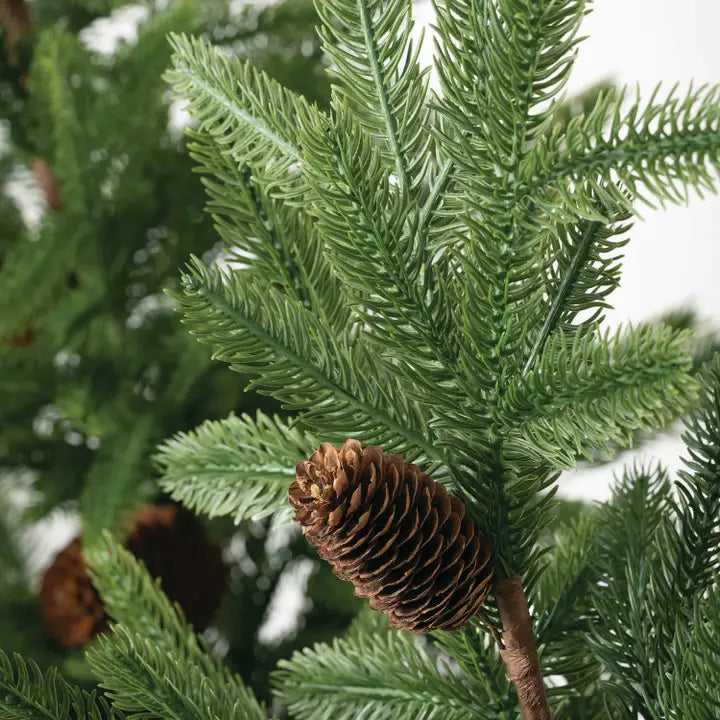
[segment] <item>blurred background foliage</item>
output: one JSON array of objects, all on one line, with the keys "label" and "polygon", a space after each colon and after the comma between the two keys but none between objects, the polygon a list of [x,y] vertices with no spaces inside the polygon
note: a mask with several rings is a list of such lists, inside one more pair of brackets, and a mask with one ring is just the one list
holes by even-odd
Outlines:
[{"label": "blurred background foliage", "polygon": [[[44,634],[36,599],[39,565],[51,559],[35,552],[51,542],[52,519],[80,517],[97,525],[112,525],[134,505],[159,498],[150,456],[161,439],[232,412],[277,411],[268,400],[244,393],[242,380],[208,358],[207,353],[180,325],[163,290],[175,286],[180,266],[192,253],[209,258],[220,251],[210,217],[203,212],[205,193],[184,145],[182,108],[170,104],[162,76],[171,52],[165,36],[171,31],[206,35],[229,52],[249,58],[275,78],[322,105],[329,97],[310,0],[289,0],[265,7],[226,0],[155,0],[128,6],[116,0],[0,0],[0,634],[4,651],[19,651],[43,664],[58,663],[79,680],[86,673],[81,652],[67,652]],[[326,564],[319,564],[295,531],[254,523],[238,526],[214,521],[207,530],[223,545],[230,568],[228,592],[209,640],[263,697],[267,692],[267,671],[296,647],[335,635],[351,621],[356,607],[350,590],[332,577]],[[306,592],[296,603],[299,622],[284,617],[274,631],[267,618],[291,575]],[[112,21],[131,18],[137,25],[137,36],[112,40]]]}]

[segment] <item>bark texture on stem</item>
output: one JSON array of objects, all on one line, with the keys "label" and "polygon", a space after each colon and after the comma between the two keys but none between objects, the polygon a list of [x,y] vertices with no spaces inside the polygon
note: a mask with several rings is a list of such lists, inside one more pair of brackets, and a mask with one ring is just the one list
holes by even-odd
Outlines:
[{"label": "bark texture on stem", "polygon": [[511,577],[497,579],[495,586],[495,595],[502,624],[502,638],[503,646],[500,650],[501,656],[506,665],[508,676],[516,688],[522,715],[525,720],[551,720],[551,715],[539,664],[537,649],[528,607],[523,588],[522,579],[518,574]]}]

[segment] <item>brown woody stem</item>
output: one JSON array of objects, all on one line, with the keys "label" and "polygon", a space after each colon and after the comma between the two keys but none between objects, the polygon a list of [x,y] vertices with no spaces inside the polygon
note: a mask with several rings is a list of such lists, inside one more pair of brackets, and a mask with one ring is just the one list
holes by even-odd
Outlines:
[{"label": "brown woody stem", "polygon": [[516,689],[522,716],[526,720],[550,720],[551,716],[539,663],[537,649],[528,607],[523,588],[522,579],[518,574],[512,577],[497,579],[495,585],[495,595],[502,625],[502,644],[500,654],[506,666],[508,675]]}]

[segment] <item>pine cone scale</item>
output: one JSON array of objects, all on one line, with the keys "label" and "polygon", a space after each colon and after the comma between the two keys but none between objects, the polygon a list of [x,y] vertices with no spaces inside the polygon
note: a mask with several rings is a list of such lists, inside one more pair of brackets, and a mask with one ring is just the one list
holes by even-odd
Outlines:
[{"label": "pine cone scale", "polygon": [[339,451],[327,443],[322,444],[309,460],[298,464],[295,481],[287,492],[305,536],[316,547],[320,556],[329,562],[337,576],[354,584],[356,595],[368,598],[371,607],[387,614],[393,627],[421,632],[437,629],[457,629],[476,613],[488,593],[493,572],[489,543],[475,526],[460,499],[449,495],[444,488],[414,466],[373,446],[363,448],[358,441],[348,440]]}]

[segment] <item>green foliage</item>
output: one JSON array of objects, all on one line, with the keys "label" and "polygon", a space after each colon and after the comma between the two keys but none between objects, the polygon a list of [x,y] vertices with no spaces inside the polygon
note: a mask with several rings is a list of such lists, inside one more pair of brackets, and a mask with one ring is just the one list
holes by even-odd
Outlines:
[{"label": "green foliage", "polygon": [[287,489],[294,476],[294,465],[312,452],[312,445],[302,433],[276,417],[272,419],[258,411],[255,420],[246,414],[240,417],[232,416],[220,422],[208,421],[192,432],[179,434],[159,447],[156,461],[163,473],[161,485],[173,498],[197,512],[205,513],[212,517],[233,513],[236,523],[247,518],[259,519],[274,514],[281,517],[287,513]]},{"label": "green foliage", "polygon": [[0,717],[4,720],[122,720],[123,714],[114,709],[110,709],[106,701],[69,684],[60,677],[54,668],[43,673],[34,662],[25,662],[18,654],[12,660],[0,651]]},{"label": "green foliage", "polygon": [[229,274],[195,260],[183,278],[184,293],[174,296],[186,314],[186,324],[201,341],[215,346],[214,356],[229,363],[233,369],[253,377],[250,387],[273,394],[290,410],[308,409],[303,415],[303,422],[321,435],[337,442],[348,436],[361,432],[368,441],[411,456],[419,447],[432,459],[439,453],[421,435],[423,419],[419,408],[409,399],[403,401],[401,391],[396,389],[394,379],[360,342],[351,344],[346,336],[337,336],[323,318],[314,315],[279,291],[245,276],[242,272]]},{"label": "green foliage", "polygon": [[555,709],[558,713],[569,699],[581,697],[587,702],[600,695],[598,691],[599,665],[588,649],[585,640],[589,623],[595,619],[590,591],[595,579],[593,568],[597,546],[596,538],[601,514],[596,510],[590,510],[554,534],[547,568],[538,583],[535,596],[536,631],[543,676],[562,676],[566,683],[550,691],[551,702],[557,703]]},{"label": "green foliage", "polygon": [[575,190],[587,182],[596,190],[607,204],[619,203],[630,209],[635,198],[647,203],[686,202],[690,188],[700,193],[716,190],[715,175],[720,165],[716,141],[718,122],[717,108],[720,88],[716,86],[693,88],[680,97],[676,85],[661,101],[662,87],[657,85],[646,104],[637,99],[626,108],[626,91],[609,91],[600,97],[591,111],[570,121],[565,131],[541,140],[524,169],[528,195],[540,190],[544,210],[550,214],[566,218],[576,214],[590,217],[605,218],[589,205],[584,194]]},{"label": "green foliage", "polygon": [[487,705],[481,689],[468,677],[457,674],[441,660],[434,663],[411,634],[390,632],[376,627],[373,632],[356,632],[329,645],[318,645],[297,653],[288,661],[282,661],[275,677],[278,697],[298,719],[343,720],[365,717],[375,720],[394,720],[401,717],[435,720],[442,718],[457,720],[470,716],[481,718],[498,718]]},{"label": "green foliage", "polygon": [[717,585],[713,585],[708,596],[696,602],[691,627],[678,626],[676,639],[672,650],[673,664],[669,672],[661,681],[661,703],[663,716],[673,720],[691,717],[700,720],[710,720],[715,717],[720,709],[720,666],[718,662],[720,646],[720,604]]},{"label": "green foliage", "polygon": [[553,333],[561,330],[568,338],[577,333],[592,332],[593,328],[602,321],[604,309],[610,307],[606,298],[619,286],[622,256],[619,252],[629,241],[624,235],[630,230],[629,215],[619,210],[608,224],[586,220],[571,226],[557,225],[550,237],[554,261],[549,268],[546,280],[545,293],[551,304],[545,320],[537,332],[528,358],[523,369],[524,374],[530,371],[546,343]]},{"label": "green foliage", "polygon": [[[315,4],[321,21],[320,30],[324,49],[331,63],[330,71],[333,82],[333,106],[338,112],[345,104],[359,124],[377,144],[387,169],[395,174],[400,193],[416,197],[424,180],[430,136],[420,130],[427,126],[428,112],[426,102],[428,70],[420,70],[417,58],[418,46],[412,47],[412,0],[361,0],[355,4],[340,0]],[[377,220],[383,214],[371,213]]]},{"label": "green foliage", "polygon": [[[163,497],[150,456],[154,445],[205,420],[264,409],[271,415],[279,405],[248,393],[175,322],[164,288],[178,286],[177,273],[191,252],[208,258],[266,247],[261,242],[242,244],[254,232],[275,242],[257,279],[295,288],[314,314],[324,310],[330,322],[344,328],[350,310],[335,280],[335,306],[331,307],[332,275],[311,221],[286,208],[264,185],[242,184],[249,176],[198,137],[191,141],[197,154],[205,148],[219,161],[215,183],[236,191],[243,200],[217,198],[216,220],[229,228],[221,248],[211,219],[202,212],[207,196],[182,136],[180,107],[172,104],[162,74],[170,63],[169,32],[193,32],[216,40],[226,54],[247,59],[324,106],[330,98],[314,27],[316,14],[310,0],[292,0],[265,7],[225,0],[179,0],[144,2],[134,9],[116,0],[29,0],[32,24],[18,41],[16,58],[10,60],[5,29],[7,2],[0,3],[0,400],[0,487],[21,485],[27,501],[17,508],[0,501],[0,647],[35,660],[42,669],[56,665],[79,686],[88,687],[92,681],[81,651],[68,651],[46,633],[37,599],[40,559],[55,533],[29,534],[32,524],[81,515],[83,536],[88,543],[99,542],[105,528],[122,533],[135,505]],[[355,610],[296,536],[271,536],[268,522],[205,522],[208,535],[227,552],[231,582],[216,622],[231,666],[267,700],[268,676],[277,656],[346,627]],[[257,636],[266,619],[265,607],[300,558],[313,567],[312,581],[296,627],[289,627],[276,646]],[[119,16],[143,15],[135,36],[120,41],[111,53],[94,50],[91,38],[116,8]],[[253,211],[240,217],[233,209],[244,208],[246,196],[255,200]],[[283,266],[286,285],[267,279]],[[290,469],[302,455],[286,453]],[[14,0],[10,9],[28,9]]]},{"label": "green foliage", "polygon": [[[122,435],[122,441],[116,443],[109,454],[101,448],[97,458],[90,471],[80,497],[80,506],[84,522],[83,527],[87,543],[95,542],[105,528],[114,528],[120,511],[131,508],[133,502],[138,504],[150,494],[138,488],[139,479],[143,478],[148,455],[152,448],[152,440],[156,429],[150,417],[136,420],[131,427],[124,427],[120,420],[117,425],[125,431]],[[118,457],[122,457],[122,462],[117,461]]]},{"label": "green foliage", "polygon": [[[621,254],[636,204],[684,201],[689,191],[714,191],[720,150],[718,90],[712,86],[626,104],[624,92],[607,91],[569,107],[563,97],[590,3],[583,0],[436,0],[439,91],[428,99],[428,72],[418,66],[409,0],[328,0],[317,5],[332,85],[329,108],[324,111],[225,49],[181,33],[172,35],[173,66],[167,75],[177,99],[186,100],[195,124],[190,142],[222,246],[200,258],[209,224],[197,215],[197,236],[178,242],[198,205],[162,223],[154,210],[131,228],[163,227],[192,260],[171,294],[190,332],[263,394],[298,414],[290,424],[259,414],[207,424],[164,443],[157,456],[165,489],[197,511],[240,518],[282,515],[281,500],[294,464],[321,440],[338,444],[350,436],[400,454],[454,489],[491,543],[497,576],[521,574],[532,605],[542,670],[553,677],[550,701],[558,718],[712,717],[717,714],[719,604],[714,586],[719,560],[720,365],[697,382],[693,345],[681,323],[644,325],[610,334],[602,329],[603,314],[620,279]],[[94,387],[51,395],[55,404],[85,433],[110,439],[121,418],[127,467],[110,472],[111,450],[86,459],[89,484],[83,495],[91,530],[89,556],[97,586],[117,625],[89,651],[90,664],[118,708],[137,718],[264,717],[266,713],[241,680],[212,655],[146,575],[117,544],[97,544],[97,530],[140,495],[129,479],[146,445],[171,423],[166,418],[211,366],[165,324],[149,323],[138,339],[148,344],[162,328],[171,361],[153,370],[126,349],[127,332],[115,313],[70,334],[91,304],[103,302],[103,277],[82,273],[86,304],[69,302],[42,322],[61,316],[68,350],[111,349],[110,368],[132,375],[138,397],[161,396],[154,422],[142,423],[146,407],[140,399],[96,406]],[[419,640],[362,617],[347,636],[292,655],[274,676],[278,700],[299,718],[516,718],[518,703],[486,624],[499,619],[491,600],[484,616],[456,632]],[[119,119],[104,89],[111,75],[101,68],[86,82],[81,70],[88,55],[69,32],[55,27],[43,38],[30,82],[51,111],[48,126],[38,117],[66,204],[40,232],[41,251],[16,263],[34,273],[77,217],[79,237],[93,218],[114,238],[118,208],[130,209],[153,191],[139,162],[148,147],[144,126],[165,131],[166,107],[158,94],[149,121],[140,116],[126,137],[109,131],[100,156],[120,161],[84,173],[78,137],[103,138],[88,106]],[[558,474],[581,458],[610,453],[685,413],[702,389],[686,438],[691,459],[675,487],[663,468],[630,467],[618,483],[612,501],[550,531]],[[96,269],[107,267],[104,248],[71,242],[55,277],[57,287],[81,259]],[[140,106],[141,69],[128,59],[126,106]],[[203,31],[190,2],[178,4],[178,30]],[[166,54],[135,55],[143,70],[164,65]],[[140,36],[149,42],[168,28],[159,15]],[[141,262],[157,289],[169,268]],[[138,248],[118,242],[113,268],[127,261]],[[176,186],[169,180],[184,164],[170,152],[165,199]],[[105,476],[116,490],[93,520]],[[80,69],[80,88],[66,81],[69,67]],[[126,301],[130,282],[115,294]],[[94,372],[112,379],[101,362]]]},{"label": "green foliage", "polygon": [[[720,426],[720,368],[716,360],[704,375],[701,402],[689,421],[685,439],[690,457],[673,490],[665,470],[637,467],[626,472],[611,501],[559,538],[553,552],[552,567],[538,586],[538,640],[547,644],[540,656],[548,672],[566,675],[568,686],[557,689],[559,698],[601,696],[610,716],[667,718],[680,717],[712,717],[716,710],[713,680],[716,665],[708,657],[718,630],[714,584],[719,561],[717,442]],[[701,667],[689,645],[697,642],[698,656],[708,661],[705,669],[691,672],[690,667]]]},{"label": "green foliage", "polygon": [[572,467],[578,455],[587,454],[590,448],[610,451],[610,443],[623,447],[632,442],[635,431],[662,426],[685,409],[696,395],[697,383],[688,373],[691,363],[685,348],[688,335],[666,328],[648,325],[616,332],[613,336],[578,334],[570,344],[564,333],[559,332],[548,340],[539,362],[507,392],[507,416],[514,419],[508,428],[510,453],[516,448],[530,455],[537,453],[538,461],[548,460],[556,467]]},{"label": "green foliage", "polygon": [[[525,573],[530,584],[541,568],[536,542],[550,518],[551,500],[537,494],[552,487],[558,469],[574,465],[578,456],[628,445],[639,431],[661,426],[684,411],[696,396],[685,335],[665,328],[643,327],[611,337],[598,329],[611,292],[619,283],[620,252],[639,185],[624,176],[573,176],[572,197],[534,182],[539,162],[549,162],[551,147],[592,148],[594,141],[579,134],[579,127],[611,119],[610,137],[630,131],[637,146],[654,143],[650,110],[638,129],[636,114],[613,118],[603,94],[589,110],[550,129],[574,58],[580,23],[589,8],[584,2],[437,3],[441,93],[428,110],[426,76],[418,67],[410,35],[410,3],[398,1],[354,3],[336,0],[321,5],[321,35],[332,66],[333,97],[330,113],[322,113],[247,66],[219,54],[203,41],[174,37],[174,69],[168,76],[178,96],[187,100],[203,137],[202,169],[219,177],[223,156],[240,166],[227,188],[212,187],[211,197],[236,201],[240,219],[253,212],[254,199],[232,189],[244,175],[270,196],[286,198],[283,209],[301,219],[308,210],[317,220],[319,262],[328,262],[343,285],[354,314],[344,328],[306,311],[310,304],[275,271],[279,287],[258,286],[255,275],[277,264],[275,239],[251,229],[241,246],[248,265],[221,272],[194,261],[178,300],[191,331],[235,369],[254,376],[251,386],[301,413],[301,424],[323,439],[338,442],[349,434],[422,462],[464,495],[479,525],[490,536],[502,571]],[[717,141],[705,120],[714,95],[708,93],[696,122],[692,103],[679,107],[670,124],[671,103],[658,115],[670,135],[695,122],[705,144]],[[449,227],[443,216],[449,206],[458,211],[450,239],[433,248],[433,227]]]},{"label": "green foliage", "polygon": [[270,277],[275,285],[294,297],[311,311],[323,314],[334,327],[343,328],[348,319],[348,310],[345,304],[345,298],[323,254],[317,231],[307,215],[292,210],[282,201],[271,196],[268,190],[254,180],[249,166],[239,166],[220,150],[209,136],[197,133],[190,147],[193,158],[201,164],[199,168],[209,197],[207,209],[211,213],[217,229],[224,241],[229,263],[236,264],[266,282]]},{"label": "green foliage", "polygon": [[297,185],[297,170],[294,166],[301,157],[295,141],[299,109],[306,104],[304,100],[272,80],[268,76],[236,58],[219,58],[206,42],[181,36],[173,36],[171,40],[175,53],[173,57],[173,69],[166,74],[166,79],[173,84],[176,93],[190,100],[190,110],[200,129],[214,139],[220,148],[239,164],[261,169],[269,190]]},{"label": "green foliage", "polygon": [[437,632],[432,635],[439,648],[463,670],[466,677],[459,676],[464,684],[472,683],[476,686],[472,690],[485,708],[483,717],[502,718],[511,718],[516,716],[517,704],[503,664],[497,651],[495,640],[487,631],[487,626],[478,618],[474,618],[460,630],[455,632]]},{"label": "green foliage", "polygon": [[[619,285],[622,254],[636,203],[684,198],[688,190],[713,189],[712,168],[719,152],[716,90],[706,89],[621,110],[623,96],[603,87],[570,104],[560,94],[571,72],[588,3],[578,0],[436,2],[439,91],[428,104],[427,74],[417,65],[409,1],[335,0],[319,4],[322,37],[333,85],[330,111],[322,112],[200,41],[176,37],[172,85],[188,101],[202,137],[201,170],[226,183],[210,186],[211,207],[235,201],[236,226],[225,209],[218,226],[226,242],[240,228],[239,254],[225,271],[194,260],[176,297],[189,329],[234,369],[252,376],[252,386],[299,413],[297,428],[336,444],[349,435],[402,454],[454,487],[492,543],[498,574],[522,573],[534,604],[543,670],[562,677],[549,695],[558,717],[613,717],[652,712],[656,688],[678,623],[693,606],[677,599],[707,585],[717,560],[714,495],[709,483],[682,476],[677,504],[663,471],[630,470],[606,509],[580,512],[575,522],[548,535],[558,471],[601,453],[609,455],[686,412],[698,394],[689,336],[679,325],[648,324],[610,334],[600,328],[613,291]],[[422,650],[402,637],[371,627],[294,657],[277,675],[278,695],[299,717],[431,717],[455,711],[450,698],[462,698],[463,714],[500,717],[517,711],[496,651],[479,622]],[[344,327],[334,311],[329,320],[283,277],[277,240],[246,221],[254,212],[253,196],[278,198],[289,216],[313,218],[318,262],[328,264],[341,286],[328,303],[350,308]],[[714,475],[713,437],[702,419],[695,429],[698,467]],[[435,653],[459,665],[436,676]],[[246,503],[242,493],[222,507],[230,515]],[[182,462],[182,451],[165,451],[165,462]],[[275,268],[271,284],[256,277]],[[688,559],[708,542],[695,565]],[[197,488],[186,501],[198,504]],[[215,461],[199,457],[209,471]]]},{"label": "green foliage", "polygon": [[116,622],[110,634],[100,638],[88,652],[90,665],[118,708],[128,711],[131,718],[144,718],[152,714],[176,720],[235,717],[245,720],[266,718],[265,712],[241,680],[210,655],[202,638],[195,635],[178,608],[174,608],[144,568],[128,553],[105,535],[105,546],[93,546],[87,554],[94,580],[109,613]]}]

